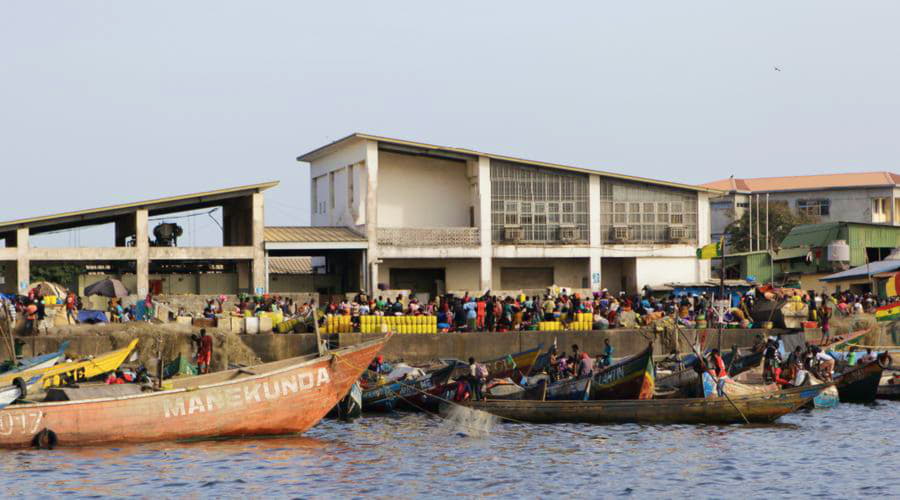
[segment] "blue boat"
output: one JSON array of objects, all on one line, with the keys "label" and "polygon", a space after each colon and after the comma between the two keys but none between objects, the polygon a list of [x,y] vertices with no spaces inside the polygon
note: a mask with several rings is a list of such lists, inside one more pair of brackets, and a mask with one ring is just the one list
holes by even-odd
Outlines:
[{"label": "blue boat", "polygon": [[56,352],[50,353],[22,360],[13,368],[1,373],[19,373],[41,368],[46,368],[54,365],[59,359],[63,357],[69,345],[69,341],[64,341]]}]

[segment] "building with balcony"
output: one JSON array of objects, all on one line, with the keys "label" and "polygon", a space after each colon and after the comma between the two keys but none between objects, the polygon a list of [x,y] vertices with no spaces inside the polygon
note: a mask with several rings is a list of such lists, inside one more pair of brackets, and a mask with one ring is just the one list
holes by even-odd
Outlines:
[{"label": "building with balcony", "polygon": [[798,176],[739,179],[733,177],[708,183],[702,186],[723,191],[723,195],[712,198],[710,202],[711,218],[711,240],[718,240],[731,222],[742,217],[746,210],[756,211],[757,205],[764,206],[768,197],[768,203],[782,203],[796,211],[816,216],[820,222],[852,222],[900,226],[900,175],[889,172],[867,172]]},{"label": "building with balcony", "polygon": [[[306,233],[317,228],[343,232],[339,239],[328,242],[330,252],[358,252],[359,260],[347,259],[359,272],[359,284],[368,289],[408,289],[425,294],[466,291],[542,289],[552,285],[574,288],[636,291],[645,285],[708,280],[709,262],[695,259],[695,249],[709,241],[709,197],[722,194],[714,189],[474,151],[363,134],[353,134],[299,156],[298,160],[310,164],[312,228],[289,228],[298,232],[296,240],[308,239]],[[268,253],[281,256],[310,255],[310,246],[301,241],[283,241],[276,246],[267,238]]]}]

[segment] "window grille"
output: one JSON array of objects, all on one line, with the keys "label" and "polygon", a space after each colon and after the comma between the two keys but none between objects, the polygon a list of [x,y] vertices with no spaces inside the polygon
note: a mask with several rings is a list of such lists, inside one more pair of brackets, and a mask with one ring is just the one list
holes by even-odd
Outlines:
[{"label": "window grille", "polygon": [[522,242],[561,242],[560,225],[575,225],[574,230],[563,232],[566,242],[586,242],[589,234],[589,200],[588,175],[571,173],[520,165],[512,162],[491,161],[492,200],[492,239],[496,242],[503,242],[503,225],[520,225],[522,230]]},{"label": "window grille", "polygon": [[680,230],[676,233],[685,237],[678,240],[684,243],[697,242],[697,196],[692,192],[624,180],[601,178],[600,195],[600,230],[601,244],[669,244],[673,243],[669,228],[673,225],[683,226],[683,234]]}]

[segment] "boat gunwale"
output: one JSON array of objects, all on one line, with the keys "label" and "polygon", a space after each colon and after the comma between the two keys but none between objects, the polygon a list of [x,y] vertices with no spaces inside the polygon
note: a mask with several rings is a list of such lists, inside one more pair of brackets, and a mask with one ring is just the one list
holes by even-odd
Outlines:
[{"label": "boat gunwale", "polygon": [[[121,396],[69,401],[49,402],[40,402],[17,405],[10,405],[0,410],[0,414],[7,411],[34,409],[78,404],[97,403],[112,401],[122,401],[160,396],[165,396],[187,392],[191,392],[251,381],[258,379],[275,375],[300,368],[318,361],[330,361],[334,359],[334,354],[343,351],[347,352],[361,350],[382,342],[386,342],[390,335],[383,338],[346,347],[329,353],[325,356],[317,356],[297,364],[292,364],[282,368],[241,378],[236,378],[206,385],[183,387],[160,391],[150,391],[134,394]],[[238,373],[242,370],[252,369],[253,366],[215,373],[217,375],[226,374],[230,372]],[[293,359],[305,358],[312,355],[303,355]],[[293,358],[289,358],[278,362],[288,361]]]},{"label": "boat gunwale", "polygon": [[[636,404],[650,406],[657,402],[656,406],[674,406],[694,403],[701,404],[717,403],[730,405],[728,399],[724,398],[669,398],[665,399],[627,400],[596,400],[578,401],[556,400],[539,401],[517,400],[491,400],[474,402],[473,408],[489,411],[483,407],[487,402],[492,406],[498,406],[502,404],[523,406],[532,405],[537,405],[545,407],[585,406],[627,406]],[[746,401],[761,400],[781,399],[785,396],[792,396],[805,392],[815,390],[820,393],[830,386],[835,384],[830,382],[816,385],[796,387],[773,392],[750,394],[730,397],[731,402],[737,403]]]}]

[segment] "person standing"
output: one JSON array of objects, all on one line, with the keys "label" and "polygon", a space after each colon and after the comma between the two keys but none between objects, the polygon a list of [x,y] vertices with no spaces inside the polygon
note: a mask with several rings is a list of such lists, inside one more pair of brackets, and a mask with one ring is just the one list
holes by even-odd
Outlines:
[{"label": "person standing", "polygon": [[70,291],[67,295],[65,300],[65,304],[67,319],[71,324],[77,323],[77,301],[76,297],[74,293]]},{"label": "person standing", "polygon": [[25,332],[29,335],[35,335],[37,330],[38,308],[33,300],[29,302],[25,308],[25,316],[26,320],[25,325]]},{"label": "person standing", "polygon": [[197,359],[198,371],[201,374],[209,373],[209,368],[211,360],[213,344],[211,336],[207,335],[205,329],[200,329],[200,335]]}]

